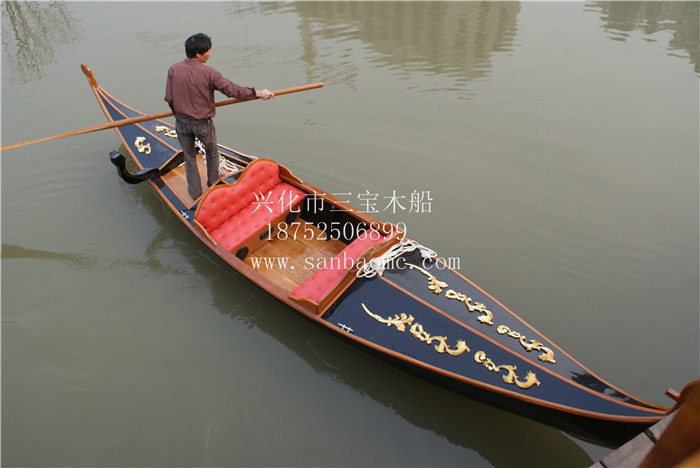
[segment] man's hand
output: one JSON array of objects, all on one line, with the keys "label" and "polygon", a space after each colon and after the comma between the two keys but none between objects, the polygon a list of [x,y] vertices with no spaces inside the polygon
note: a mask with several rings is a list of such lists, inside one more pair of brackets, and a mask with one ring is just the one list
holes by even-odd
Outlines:
[{"label": "man's hand", "polygon": [[264,90],[256,90],[256,97],[260,98],[264,100],[268,100],[272,98],[275,98],[275,96],[272,92],[267,89],[262,89]]}]

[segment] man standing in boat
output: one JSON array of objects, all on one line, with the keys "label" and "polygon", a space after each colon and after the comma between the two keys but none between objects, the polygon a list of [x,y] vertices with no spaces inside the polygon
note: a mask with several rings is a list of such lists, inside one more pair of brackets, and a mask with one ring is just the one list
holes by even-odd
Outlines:
[{"label": "man standing in boat", "polygon": [[165,99],[175,115],[177,135],[184,154],[186,176],[190,195],[195,199],[201,197],[202,189],[199,172],[196,162],[195,137],[203,144],[206,151],[208,187],[213,185],[219,177],[219,154],[217,148],[216,131],[212,119],[215,114],[214,90],[218,91],[230,98],[246,100],[257,98],[265,100],[276,97],[267,89],[260,90],[250,87],[240,86],[225,78],[216,69],[205,65],[211,54],[211,38],[201,32],[188,38],[185,42],[186,59],[171,66],[168,71],[166,86]]}]

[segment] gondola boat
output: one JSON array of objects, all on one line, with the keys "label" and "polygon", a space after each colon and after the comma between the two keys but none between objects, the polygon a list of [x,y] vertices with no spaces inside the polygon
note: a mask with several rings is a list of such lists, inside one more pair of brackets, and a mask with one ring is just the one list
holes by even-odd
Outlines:
[{"label": "gondola boat", "polygon": [[[139,171],[128,172],[124,155],[114,151],[109,156],[123,179],[130,184],[147,181],[179,220],[205,245],[227,264],[308,321],[341,340],[397,368],[458,393],[550,425],[587,441],[608,446],[619,446],[667,415],[669,408],[641,400],[601,379],[484,291],[436,257],[433,251],[404,237],[405,228],[375,219],[293,175],[286,167],[269,159],[252,157],[219,144],[221,179],[194,201],[187,192],[182,153],[172,124],[162,120],[150,120],[114,128]],[[88,66],[81,66],[100,105],[110,122],[145,115],[117,100],[98,85]],[[202,159],[200,173],[206,177]]]}]

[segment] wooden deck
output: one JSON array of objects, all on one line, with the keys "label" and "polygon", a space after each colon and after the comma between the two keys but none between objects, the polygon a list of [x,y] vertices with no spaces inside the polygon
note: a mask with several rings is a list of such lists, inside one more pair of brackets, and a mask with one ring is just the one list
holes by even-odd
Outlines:
[{"label": "wooden deck", "polygon": [[271,239],[246,257],[245,263],[258,271],[285,290],[292,291],[312,275],[318,268],[323,266],[339,253],[347,245],[336,239],[327,240],[326,234],[310,223],[300,219],[285,231],[280,231]]},{"label": "wooden deck", "polygon": [[[185,172],[185,166],[183,164],[164,174],[161,178],[166,184],[187,207],[192,207],[196,201],[189,195],[188,188]],[[205,159],[203,154],[197,154],[197,164],[200,178],[200,182],[204,193],[207,187],[207,172]]]}]

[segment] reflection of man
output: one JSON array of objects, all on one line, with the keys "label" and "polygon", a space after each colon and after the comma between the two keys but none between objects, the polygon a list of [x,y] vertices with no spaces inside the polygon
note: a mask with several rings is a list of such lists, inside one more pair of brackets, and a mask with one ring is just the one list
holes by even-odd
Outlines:
[{"label": "reflection of man", "polygon": [[215,114],[214,90],[216,90],[231,98],[246,99],[260,98],[265,100],[276,97],[267,88],[257,92],[254,88],[240,86],[225,78],[213,68],[205,65],[211,54],[211,40],[209,36],[199,33],[188,38],[185,43],[186,59],[171,66],[168,71],[165,98],[176,117],[177,136],[184,154],[186,175],[189,193],[195,200],[202,195],[202,187],[196,162],[195,137],[204,145],[207,157],[207,186],[213,185],[219,177],[219,154],[217,148],[216,132],[212,119]]}]

